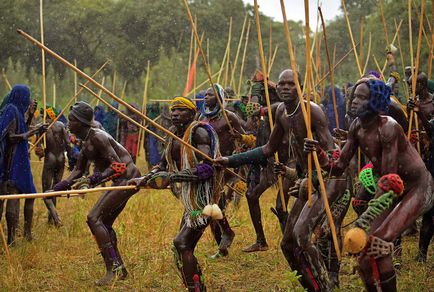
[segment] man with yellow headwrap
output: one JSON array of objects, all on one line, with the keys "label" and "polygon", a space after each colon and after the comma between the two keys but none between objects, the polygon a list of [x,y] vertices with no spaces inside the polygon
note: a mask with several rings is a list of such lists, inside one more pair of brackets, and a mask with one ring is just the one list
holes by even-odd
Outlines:
[{"label": "man with yellow headwrap", "polygon": [[[155,188],[165,188],[170,184],[172,192],[184,205],[184,214],[179,232],[174,240],[174,248],[176,263],[182,277],[184,284],[189,291],[206,291],[200,267],[194,253],[196,245],[212,219],[222,219],[222,212],[216,204],[220,198],[222,183],[222,171],[215,169],[211,163],[182,144],[176,139],[169,137],[166,142],[166,147],[161,163],[145,176],[130,180],[129,184],[140,186],[148,185]],[[175,97],[170,108],[173,126],[171,130],[176,136],[205,153],[213,159],[220,157],[219,142],[216,132],[211,126],[194,120],[196,113],[196,106],[188,99],[184,97]]]}]

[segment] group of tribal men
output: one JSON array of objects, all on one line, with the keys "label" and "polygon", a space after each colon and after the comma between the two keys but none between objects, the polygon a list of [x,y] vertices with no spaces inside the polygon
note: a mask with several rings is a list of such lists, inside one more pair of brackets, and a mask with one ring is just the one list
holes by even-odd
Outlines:
[{"label": "group of tribal men", "polygon": [[[78,102],[70,108],[67,127],[80,143],[80,149],[72,172],[63,180],[64,151],[70,151],[66,127],[59,122],[50,127],[47,133],[45,148],[40,156],[45,156],[43,189],[57,191],[96,186],[111,181],[114,186],[136,185],[135,189],[106,191],[98,200],[87,216],[87,222],[101,252],[106,268],[106,275],[95,283],[102,285],[127,277],[127,271],[118,249],[113,223],[128,201],[142,187],[169,188],[184,206],[180,229],[174,240],[175,260],[185,286],[189,291],[205,291],[204,278],[194,253],[195,246],[209,224],[219,249],[213,258],[226,256],[235,236],[224,213],[226,205],[242,188],[238,178],[246,176],[248,205],[256,236],[256,242],[242,250],[246,252],[266,251],[268,247],[262,224],[259,197],[282,177],[283,198],[278,195],[272,211],[278,218],[283,236],[281,248],[290,267],[298,272],[301,285],[309,291],[329,291],[339,286],[339,258],[333,245],[331,228],[326,218],[325,206],[320,194],[320,176],[314,170],[312,177],[312,204],[308,206],[308,154],[316,151],[340,247],[342,247],[341,225],[351,203],[359,218],[355,224],[363,229],[362,239],[350,237],[348,251],[353,249],[351,244],[362,242],[363,249],[356,251],[360,275],[368,291],[397,291],[395,268],[399,268],[394,260],[399,257],[401,235],[414,224],[419,217],[423,217],[420,233],[418,260],[424,262],[434,230],[433,188],[434,160],[434,119],[433,97],[428,90],[428,80],[425,73],[417,72],[416,94],[405,107],[393,98],[399,78],[395,69],[386,82],[374,72],[368,73],[343,92],[335,87],[335,96],[344,96],[343,112],[339,129],[331,129],[336,111],[330,110],[332,95],[329,89],[328,100],[319,104],[310,101],[310,125],[314,138],[309,140],[301,102],[307,105],[306,97],[301,101],[297,92],[297,81],[302,85],[301,74],[288,69],[281,72],[277,83],[266,80],[258,70],[249,83],[249,93],[236,102],[227,104],[225,99],[234,93],[216,84],[202,93],[203,101],[195,103],[187,97],[178,96],[172,99],[170,107],[171,135],[166,135],[161,162],[143,177],[129,152],[99,125],[95,124],[93,107],[84,102]],[[0,107],[1,154],[0,177],[3,193],[35,193],[28,155],[28,140],[32,135],[47,132],[47,124],[34,126],[28,131],[36,106],[31,106],[30,90],[25,85],[15,85]],[[7,200],[8,243],[13,243],[18,220],[18,200]],[[31,240],[33,200],[27,199],[25,205],[25,236]],[[407,136],[409,112],[416,115],[424,131],[413,131],[410,140]],[[60,224],[54,199],[45,199],[51,223]],[[290,195],[296,197],[290,211],[286,211]],[[273,117],[274,127],[269,129],[268,111]],[[363,167],[358,180],[357,163]],[[90,162],[94,164],[93,173],[89,173]],[[273,161],[276,151],[280,162]],[[405,81],[412,78],[410,69]],[[421,153],[416,149],[417,142],[421,147]],[[265,96],[265,85],[270,93]]]}]

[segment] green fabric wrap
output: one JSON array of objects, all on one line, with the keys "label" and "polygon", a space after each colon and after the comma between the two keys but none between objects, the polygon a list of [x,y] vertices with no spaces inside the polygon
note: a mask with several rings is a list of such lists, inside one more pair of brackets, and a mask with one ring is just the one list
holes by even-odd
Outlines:
[{"label": "green fabric wrap", "polygon": [[388,192],[383,194],[379,197],[375,199],[369,201],[367,210],[359,217],[355,223],[356,226],[363,229],[369,234],[371,223],[383,213],[383,212],[391,207],[394,200],[397,196],[392,190]]},{"label": "green fabric wrap", "polygon": [[359,179],[361,183],[366,190],[368,192],[373,195],[376,193],[377,189],[377,180],[374,175],[372,168],[365,168],[367,169],[363,169],[359,174]]},{"label": "green fabric wrap", "polygon": [[236,167],[247,164],[265,164],[267,160],[267,158],[264,154],[261,146],[256,148],[242,153],[232,155],[228,157],[228,167]]}]

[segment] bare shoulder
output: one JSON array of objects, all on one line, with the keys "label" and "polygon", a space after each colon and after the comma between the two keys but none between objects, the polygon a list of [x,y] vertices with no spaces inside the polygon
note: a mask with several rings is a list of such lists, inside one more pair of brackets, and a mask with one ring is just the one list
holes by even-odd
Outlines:
[{"label": "bare shoulder", "polygon": [[231,121],[235,120],[239,120],[238,116],[233,112],[228,110],[225,110],[226,113],[228,117]]},{"label": "bare shoulder", "polygon": [[[325,115],[324,112],[320,106],[313,102],[310,102],[311,111],[311,115],[317,118],[321,118],[324,117],[325,119]],[[306,104],[308,103],[306,102],[305,102]]]},{"label": "bare shoulder", "polygon": [[403,131],[402,128],[396,120],[389,116],[380,116],[381,120],[380,127],[381,138],[383,142],[389,142],[394,138],[401,134],[402,133],[403,135]]},{"label": "bare shoulder", "polygon": [[210,144],[211,140],[206,129],[201,126],[197,126],[194,131],[193,136],[193,141],[196,145],[203,144]]},{"label": "bare shoulder", "polygon": [[106,145],[108,144],[110,139],[113,139],[109,134],[102,130],[97,128],[92,128],[92,129],[94,132],[92,142],[97,143],[100,145]]}]

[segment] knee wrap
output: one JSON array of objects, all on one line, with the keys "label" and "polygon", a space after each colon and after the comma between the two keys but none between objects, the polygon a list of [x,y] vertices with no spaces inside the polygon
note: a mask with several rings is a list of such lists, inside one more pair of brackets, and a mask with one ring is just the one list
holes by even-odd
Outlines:
[{"label": "knee wrap", "polygon": [[375,236],[371,235],[369,239],[370,244],[367,250],[367,255],[372,256],[376,259],[387,256],[393,253],[394,246],[393,242],[388,242],[379,238]]}]

